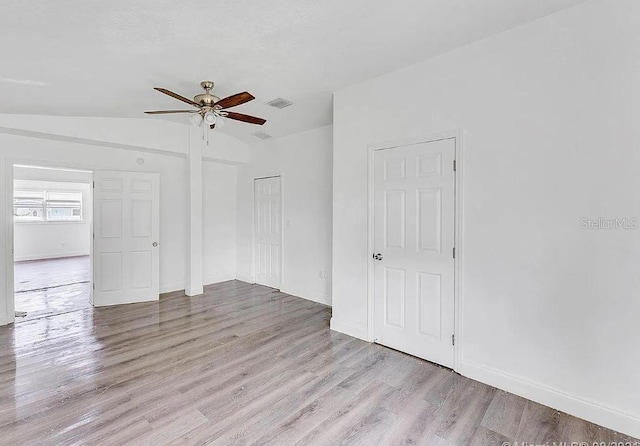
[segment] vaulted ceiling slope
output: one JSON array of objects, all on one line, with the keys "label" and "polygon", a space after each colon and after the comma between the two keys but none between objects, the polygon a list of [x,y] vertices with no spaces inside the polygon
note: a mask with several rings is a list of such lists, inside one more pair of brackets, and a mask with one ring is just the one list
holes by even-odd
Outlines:
[{"label": "vaulted ceiling slope", "polygon": [[[22,113],[69,116],[141,117],[144,110],[180,108],[180,103],[154,91],[152,87],[161,86],[190,97],[200,92],[198,82],[207,79],[217,82],[213,93],[221,97],[248,89],[258,99],[234,110],[267,118],[269,122],[261,129],[277,137],[328,124],[332,122],[332,93],[353,84],[406,66],[582,2],[578,0],[279,0],[260,1],[240,0],[70,0],[66,1],[14,0],[0,6],[0,113]],[[230,122],[221,130],[248,142],[256,141],[251,133],[259,129],[249,124]],[[294,105],[281,110],[265,105],[277,96],[292,100]],[[152,119],[170,119],[187,123],[187,116],[177,116]]]}]

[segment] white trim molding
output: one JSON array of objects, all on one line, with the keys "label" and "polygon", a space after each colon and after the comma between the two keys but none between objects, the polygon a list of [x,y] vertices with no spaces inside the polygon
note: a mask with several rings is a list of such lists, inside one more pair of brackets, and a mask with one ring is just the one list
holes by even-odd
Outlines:
[{"label": "white trim molding", "polygon": [[362,327],[353,325],[339,321],[334,317],[332,317],[330,323],[330,329],[362,340],[370,342],[368,338],[368,331],[366,327]]},{"label": "white trim molding", "polygon": [[15,296],[14,273],[14,230],[13,207],[14,159],[7,158],[5,161],[5,175],[6,179],[5,196],[6,201],[5,212],[5,225],[6,249],[5,253],[6,269],[5,300],[5,314],[0,316],[0,325],[6,325],[15,322]]},{"label": "white trim molding", "polygon": [[467,360],[463,360],[458,363],[457,372],[466,377],[514,394],[546,406],[565,412],[569,414],[636,438],[640,438],[640,415],[627,413],[562,391],[494,368]]},{"label": "white trim molding", "polygon": [[252,276],[244,275],[240,274],[236,274],[235,280],[236,280],[250,284],[255,284],[255,282]]},{"label": "white trim molding", "polygon": [[165,283],[167,284],[160,283],[159,290],[159,294],[164,294],[179,291],[184,291],[185,289],[185,282],[183,281],[184,282]]},{"label": "white trim molding", "polygon": [[313,294],[292,288],[287,285],[283,284],[280,289],[281,292],[287,294],[304,299],[328,306],[331,306],[331,297],[324,293],[313,293]]},{"label": "white trim molding", "polygon": [[14,262],[18,262],[38,260],[57,259],[73,257],[82,257],[91,255],[90,251],[72,251],[74,252],[62,253],[43,253],[27,255],[19,256],[15,256]]},{"label": "white trim molding", "polygon": [[216,273],[210,274],[205,274],[203,282],[204,282],[204,287],[233,280],[235,280],[235,274],[230,274],[222,273],[224,274]]}]

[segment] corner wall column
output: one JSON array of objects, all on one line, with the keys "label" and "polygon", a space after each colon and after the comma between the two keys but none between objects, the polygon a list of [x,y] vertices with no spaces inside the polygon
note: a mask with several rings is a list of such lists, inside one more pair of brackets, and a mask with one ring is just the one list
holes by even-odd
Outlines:
[{"label": "corner wall column", "polygon": [[189,241],[187,279],[185,294],[188,296],[194,296],[203,294],[203,161],[202,157],[203,153],[203,142],[201,134],[201,129],[189,126],[189,142],[188,163],[189,185],[189,232],[188,237]]}]

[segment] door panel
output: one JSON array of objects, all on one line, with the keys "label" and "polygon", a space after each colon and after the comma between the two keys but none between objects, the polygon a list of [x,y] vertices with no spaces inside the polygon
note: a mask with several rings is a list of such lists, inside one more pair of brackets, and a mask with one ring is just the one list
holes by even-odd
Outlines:
[{"label": "door panel", "polygon": [[376,151],[374,157],[374,253],[380,254],[374,265],[374,336],[377,342],[446,366],[452,367],[454,352],[450,336],[454,333],[454,262],[453,256],[454,238],[455,176],[453,169],[455,153],[455,139],[449,139]]},{"label": "door panel", "polygon": [[281,284],[281,273],[280,269],[281,261],[281,180],[279,176],[254,180],[255,211],[255,261],[256,283],[279,289]]},{"label": "door panel", "polygon": [[417,220],[418,242],[418,250],[433,251],[439,253],[441,250],[441,227],[442,219],[441,196],[441,188],[435,188],[433,189],[422,189],[417,190]]},{"label": "door panel", "polygon": [[150,200],[132,200],[132,233],[133,237],[152,237],[153,205]]},{"label": "door panel", "polygon": [[159,234],[159,174],[112,171],[95,171],[94,176],[94,274],[95,289],[92,303],[96,306],[102,306],[155,300],[159,299],[159,250],[158,246]]},{"label": "door panel", "polygon": [[439,176],[442,171],[442,157],[440,153],[436,154],[433,154],[422,156],[417,157],[417,177],[422,178],[434,175]]},{"label": "door panel", "polygon": [[100,266],[100,268],[95,276],[95,282],[97,284],[97,292],[122,292],[122,254],[119,252],[105,252],[97,255],[96,264]]},{"label": "door panel", "polygon": [[111,200],[105,199],[97,203],[100,208],[100,212],[95,212],[101,219],[95,223],[100,225],[102,229],[102,238],[115,238],[120,239],[122,235],[122,218],[123,220],[122,200]]},{"label": "door panel", "polygon": [[418,303],[419,331],[423,334],[432,336],[441,340],[441,303],[442,299],[441,290],[441,275],[431,273],[417,272],[418,286]]},{"label": "door panel", "polygon": [[385,287],[384,291],[385,309],[385,324],[397,327],[403,329],[405,325],[405,299],[406,281],[405,270],[393,268],[385,268]]},{"label": "door panel", "polygon": [[405,217],[405,190],[398,191],[385,191],[385,206],[384,210],[385,216],[385,247],[389,248],[393,247],[404,250],[405,246],[405,230],[406,226]]},{"label": "door panel", "polygon": [[131,252],[132,276],[132,288],[137,289],[149,289],[152,285],[151,281],[153,276],[152,271],[153,260],[152,257],[152,252],[148,251],[144,251],[140,252]]}]

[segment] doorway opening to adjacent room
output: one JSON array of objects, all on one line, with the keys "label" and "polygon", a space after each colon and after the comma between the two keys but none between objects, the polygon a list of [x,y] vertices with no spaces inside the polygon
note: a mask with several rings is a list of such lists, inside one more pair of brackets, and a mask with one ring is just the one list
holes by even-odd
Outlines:
[{"label": "doorway opening to adjacent room", "polygon": [[273,288],[280,289],[282,281],[282,182],[281,175],[254,179],[254,273],[255,283]]},{"label": "doorway opening to adjacent room", "polygon": [[369,216],[370,222],[369,237],[370,255],[369,262],[370,282],[369,303],[370,336],[373,341],[450,368],[456,367],[456,329],[459,312],[458,284],[460,244],[457,222],[459,218],[459,163],[459,137],[449,136],[370,147]]},{"label": "doorway opening to adjacent room", "polygon": [[58,166],[34,165],[9,161],[7,165],[6,182],[9,193],[6,211],[13,219],[7,221],[7,248],[6,319],[8,323],[84,310],[94,307],[159,300],[159,234],[160,178],[158,173],[96,170],[84,170]]},{"label": "doorway opening to adjacent room", "polygon": [[93,173],[89,171],[51,168],[37,166],[13,165],[13,223],[14,247],[13,251],[15,318],[16,322],[91,308],[92,282],[91,251],[92,221],[92,191]]}]

